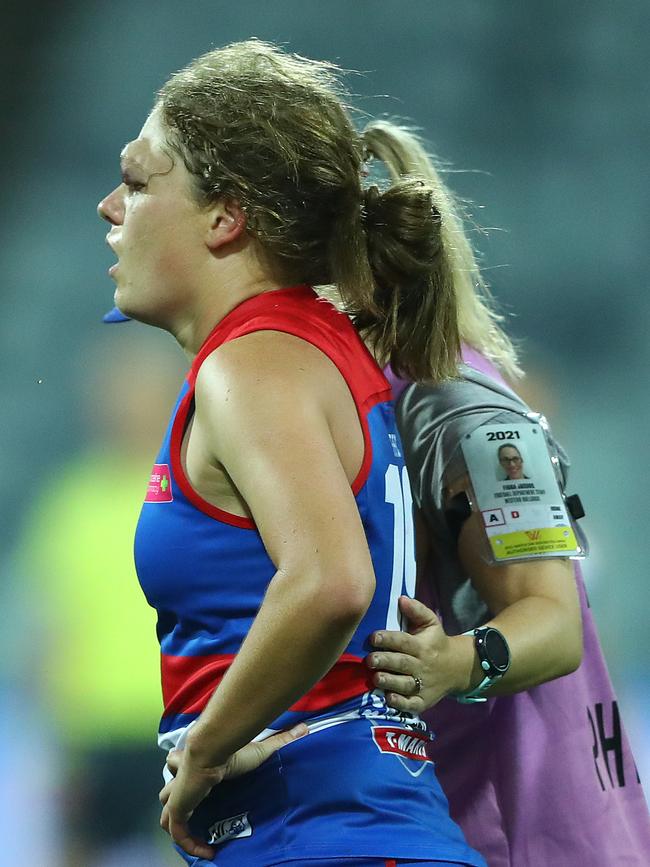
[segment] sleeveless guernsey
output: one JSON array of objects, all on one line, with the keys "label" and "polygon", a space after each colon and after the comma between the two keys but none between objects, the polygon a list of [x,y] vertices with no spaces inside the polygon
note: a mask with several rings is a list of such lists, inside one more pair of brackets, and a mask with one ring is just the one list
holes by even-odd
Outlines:
[{"label": "sleeveless guernsey", "polygon": [[284,748],[250,775],[218,786],[192,816],[200,832],[217,839],[219,865],[263,865],[289,859],[350,856],[416,858],[482,865],[482,859],[467,846],[449,811],[424,748],[428,736],[421,720],[389,710],[381,692],[372,688],[363,659],[370,648],[366,638],[377,628],[398,628],[397,598],[404,593],[413,594],[415,581],[411,497],[388,383],[347,318],[305,285],[261,294],[241,303],[216,326],[197,354],[184,384],[154,468],[136,532],[135,551],[137,571],[146,598],[158,613],[164,710],[158,735],[162,748],[174,747],[214,693],[246,636],[276,570],[252,521],[215,508],[193,490],[180,465],[181,443],[193,412],[195,379],[204,360],[223,343],[260,330],[275,330],[299,337],[322,351],[343,375],[356,405],[364,436],[364,458],[352,488],[362,520],[376,576],[376,590],[370,606],[342,656],[325,677],[259,736],[306,720],[313,734]]}]

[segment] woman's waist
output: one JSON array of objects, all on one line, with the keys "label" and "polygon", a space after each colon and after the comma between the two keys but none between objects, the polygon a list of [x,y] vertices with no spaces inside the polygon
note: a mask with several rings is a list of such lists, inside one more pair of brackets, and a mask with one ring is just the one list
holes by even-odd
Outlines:
[{"label": "woman's waist", "polygon": [[[381,697],[367,703],[368,718],[357,711],[310,721],[310,734],[283,747],[252,772],[218,785],[194,812],[190,823],[193,832],[218,846],[218,863],[260,865],[292,858],[297,863],[305,863],[311,858],[380,855],[399,858],[441,859],[476,865],[485,863],[467,848],[457,827],[450,821],[446,801],[433,774],[433,765],[426,751],[427,734],[396,719],[391,723],[380,715]],[[333,834],[332,816],[337,818]]]},{"label": "woman's waist", "polygon": [[[164,716],[200,713],[226,674],[235,657],[235,653],[207,653],[187,655],[168,654],[163,652],[161,656],[161,667]],[[303,696],[291,707],[292,711],[317,714],[331,707],[372,690],[371,674],[365,665],[362,657],[348,653],[341,656],[330,670]]]},{"label": "woman's waist", "polygon": [[[279,731],[286,730],[300,723],[305,723],[312,735],[335,726],[362,721],[381,727],[380,737],[384,737],[383,728],[387,727],[418,733],[430,738],[426,723],[416,715],[397,711],[387,705],[384,694],[381,690],[372,689],[333,704],[319,710],[301,709],[294,706],[278,716],[270,725],[262,730],[253,740],[263,740]],[[200,715],[198,711],[190,714],[175,714],[162,717],[158,738],[158,745],[163,749],[182,748],[188,732]]]}]

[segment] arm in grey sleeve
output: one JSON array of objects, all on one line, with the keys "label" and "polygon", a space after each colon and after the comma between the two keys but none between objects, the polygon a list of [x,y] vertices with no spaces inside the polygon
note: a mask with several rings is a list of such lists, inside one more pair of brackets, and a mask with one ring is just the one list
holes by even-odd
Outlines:
[{"label": "arm in grey sleeve", "polygon": [[396,407],[396,417],[401,436],[415,503],[421,510],[431,530],[439,537],[446,537],[448,530],[444,514],[446,486],[465,472],[460,446],[463,438],[483,424],[513,421],[520,422],[529,409],[514,393],[498,385],[487,377],[472,372],[471,377],[448,381],[437,386],[413,385],[405,390]]}]

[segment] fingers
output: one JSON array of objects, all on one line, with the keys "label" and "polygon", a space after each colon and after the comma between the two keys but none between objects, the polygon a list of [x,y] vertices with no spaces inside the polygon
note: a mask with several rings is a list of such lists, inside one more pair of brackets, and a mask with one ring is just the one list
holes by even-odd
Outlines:
[{"label": "fingers", "polygon": [[[259,754],[263,756],[264,760],[281,748],[292,742],[300,739],[306,736],[311,732],[305,723],[299,723],[290,729],[279,732],[259,742],[255,742],[249,745],[257,747]],[[247,750],[247,747],[242,748]]]},{"label": "fingers", "polygon": [[399,599],[399,607],[402,614],[407,618],[409,625],[409,632],[414,633],[425,627],[439,624],[439,619],[433,611],[418,600],[407,596],[401,596]]},{"label": "fingers", "polygon": [[395,693],[408,698],[420,694],[413,676],[409,675],[401,675],[389,674],[381,672],[375,675],[374,681],[377,686],[386,692]]},{"label": "fingers", "polygon": [[279,732],[267,738],[263,741],[256,743],[264,756],[264,760],[282,747],[309,734],[309,729],[306,724],[301,723],[288,730]]},{"label": "fingers", "polygon": [[[211,770],[217,775],[211,782],[214,786],[223,779],[239,776],[255,769],[279,749],[309,734],[309,729],[303,722],[286,731],[279,732],[260,742],[252,742],[235,753],[226,765]],[[184,820],[177,818],[170,808],[170,799],[178,780],[174,779],[163,787],[159,794],[159,799],[163,807],[160,820],[161,827],[171,836],[175,843],[189,855],[210,860],[214,855],[214,849],[201,840],[191,836],[187,826],[187,821],[192,813],[187,813]],[[171,750],[167,757],[167,767],[175,775],[182,765],[183,750]],[[176,802],[174,809],[179,806]]]},{"label": "fingers", "polygon": [[425,708],[424,702],[420,696],[414,696],[408,697],[396,693],[390,692],[385,695],[387,705],[395,709],[401,711],[405,711],[416,714],[420,714]]},{"label": "fingers", "polygon": [[252,771],[258,767],[279,749],[309,734],[309,729],[303,722],[291,729],[277,733],[261,741],[252,742],[243,747],[232,756],[227,765],[224,779],[230,779]]},{"label": "fingers", "polygon": [[373,646],[382,650],[386,650],[406,654],[417,655],[417,644],[413,636],[406,632],[390,631],[379,631],[371,634],[370,641]]},{"label": "fingers", "polygon": [[188,854],[192,856],[210,860],[214,857],[215,850],[204,842],[192,836],[189,831],[185,822],[178,821],[170,814],[168,824],[168,832],[174,842]]},{"label": "fingers", "polygon": [[171,749],[167,755],[166,762],[167,766],[174,776],[175,776],[180,767],[182,755],[182,751],[175,749]]},{"label": "fingers", "polygon": [[165,806],[170,796],[173,781],[164,786],[163,789],[159,793],[159,800],[162,805]]},{"label": "fingers", "polygon": [[215,853],[213,848],[209,846],[203,841],[191,836],[185,822],[174,819],[171,814],[167,803],[172,784],[170,782],[161,792],[159,797],[163,806],[160,819],[160,827],[169,834],[173,841],[183,849],[187,854],[207,859],[213,858]]},{"label": "fingers", "polygon": [[406,653],[374,652],[367,657],[367,663],[368,667],[378,671],[412,675],[416,673],[421,667],[417,658]]},{"label": "fingers", "polygon": [[417,643],[414,639],[416,634],[429,627],[441,627],[440,621],[434,612],[417,600],[402,595],[399,599],[400,612],[407,618],[409,625],[409,632],[391,631],[379,631],[372,634],[369,640],[373,646],[402,653],[408,653],[417,656]]}]

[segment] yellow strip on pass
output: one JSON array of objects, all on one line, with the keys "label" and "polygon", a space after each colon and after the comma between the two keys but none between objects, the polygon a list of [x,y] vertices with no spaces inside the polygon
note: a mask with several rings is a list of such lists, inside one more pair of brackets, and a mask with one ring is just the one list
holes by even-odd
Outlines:
[{"label": "yellow strip on pass", "polygon": [[552,527],[490,536],[490,542],[495,559],[500,560],[534,555],[569,552],[574,553],[579,549],[574,532],[571,527]]}]

